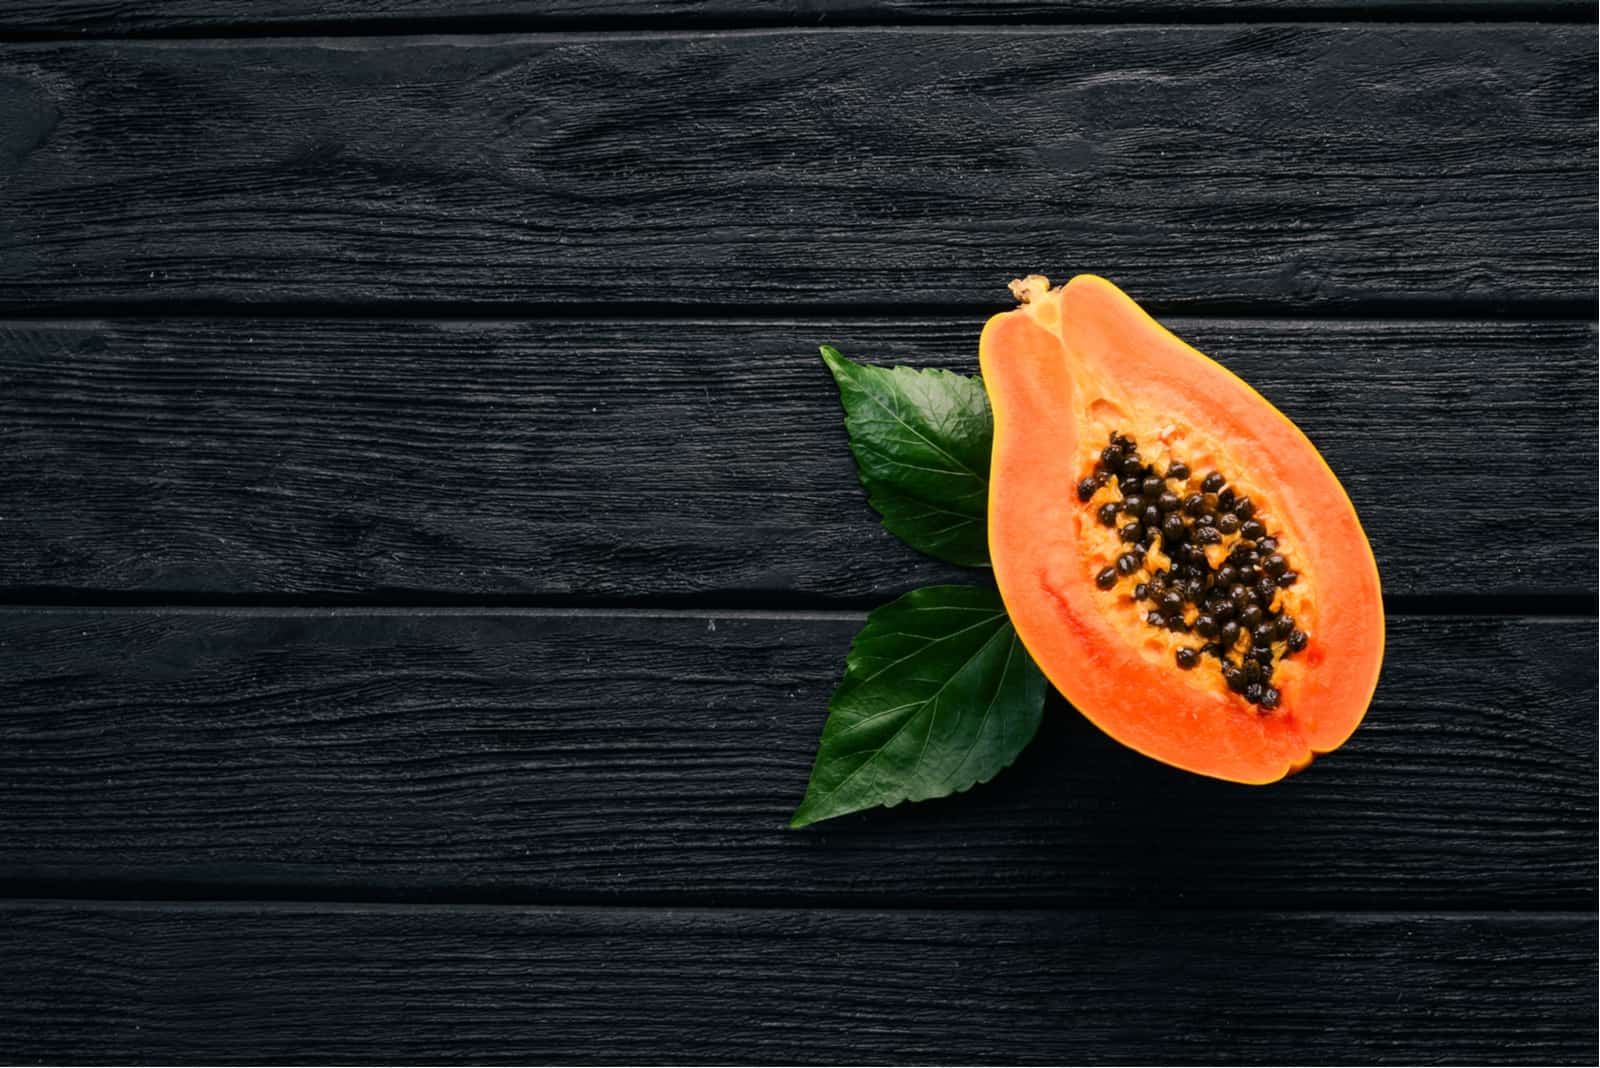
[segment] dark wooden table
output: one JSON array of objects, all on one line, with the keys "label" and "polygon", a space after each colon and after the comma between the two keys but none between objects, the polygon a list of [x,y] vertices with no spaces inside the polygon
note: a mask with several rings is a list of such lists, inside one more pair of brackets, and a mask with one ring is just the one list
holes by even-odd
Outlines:
[{"label": "dark wooden table", "polygon": [[[1596,36],[1591,2],[1013,0],[987,5],[911,0],[8,0],[0,21],[0,1061],[1589,1062],[1596,1059]],[[1366,518],[1392,609],[1387,665],[1369,721],[1342,752],[1270,790],[1196,779],[1123,751],[1058,702],[1019,765],[968,796],[787,831],[847,643],[868,609],[909,588],[964,575],[908,551],[877,526],[857,485],[819,341],[861,358],[974,370],[977,331],[1016,273],[1106,273],[1266,392],[1320,441]]]}]

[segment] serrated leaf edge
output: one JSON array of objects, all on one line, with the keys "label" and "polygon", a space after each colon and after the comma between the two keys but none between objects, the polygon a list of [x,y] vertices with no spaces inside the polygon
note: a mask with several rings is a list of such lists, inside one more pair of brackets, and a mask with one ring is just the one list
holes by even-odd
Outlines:
[{"label": "serrated leaf edge", "polygon": [[[998,766],[988,775],[959,786],[951,785],[944,792],[913,796],[908,793],[891,801],[844,810],[813,818],[801,818],[813,796],[809,783],[806,793],[789,822],[790,829],[798,829],[841,816],[873,808],[895,808],[901,804],[961,795],[969,791],[975,786],[990,782],[1002,771],[1012,766],[1036,735],[1039,723],[1035,721],[1032,732],[1017,747],[1012,757]],[[1016,660],[1016,655],[1020,650],[1024,658],[1028,655],[1005,610],[995,613],[991,609],[975,606],[949,606],[927,607],[907,604],[906,611],[979,611],[992,614],[990,619],[1004,617],[1006,621],[996,631],[996,636],[1010,631],[1010,641],[1005,663],[1001,670],[993,693],[987,703],[984,715],[986,724]],[[893,607],[917,595],[950,589],[977,589],[969,586],[946,586],[942,587],[926,587],[913,591],[880,607],[879,611]],[[860,636],[859,632],[852,640],[851,647],[846,656],[846,679],[859,662],[858,647]],[[951,680],[983,653],[992,639],[987,640],[950,675]],[[827,792],[825,796],[833,795],[854,775],[874,759],[870,757]],[[986,620],[962,628],[939,639],[926,639],[931,643],[956,637],[990,621]],[[829,716],[833,714],[835,704],[841,692],[845,692],[845,680],[842,679],[828,705]],[[894,661],[870,677],[875,678],[885,670],[910,658],[914,653]],[[949,684],[948,679],[933,696],[917,703],[927,705]],[[957,768],[958,772],[970,757],[971,749]],[[882,715],[908,706],[902,705],[890,710],[882,710]],[[874,751],[874,756],[890,743],[886,742]],[[948,785],[956,773],[952,772],[944,781]],[[856,689],[867,680],[863,680],[849,689]],[[899,730],[890,740],[899,736]],[[925,638],[921,635],[910,635],[914,637]]]},{"label": "serrated leaf edge", "polygon": [[[956,467],[955,471],[940,470],[934,473],[965,475],[982,481],[987,496],[988,474],[974,471],[936,442],[918,432],[863,384],[863,378],[853,372],[868,368],[894,376],[911,377],[926,375],[969,382],[983,389],[981,377],[964,375],[941,368],[916,368],[905,365],[895,365],[885,368],[860,363],[849,359],[831,345],[821,345],[818,350],[841,392],[840,400],[843,407],[843,390],[846,384],[866,395],[882,410],[916,437],[950,460]],[[976,561],[970,557],[958,559],[948,555],[932,552],[915,544],[898,528],[899,522],[888,515],[880,503],[880,494],[892,493],[932,510],[955,517],[956,521],[940,531],[950,531],[963,524],[987,526],[985,518],[966,514],[941,507],[939,502],[884,486],[876,487],[869,484],[866,471],[874,450],[865,445],[857,445],[856,418],[846,407],[844,420],[849,440],[847,446],[856,462],[858,480],[867,493],[869,503],[879,515],[885,529],[914,550],[955,565],[977,569],[990,569],[992,565],[985,550],[984,558]]]}]

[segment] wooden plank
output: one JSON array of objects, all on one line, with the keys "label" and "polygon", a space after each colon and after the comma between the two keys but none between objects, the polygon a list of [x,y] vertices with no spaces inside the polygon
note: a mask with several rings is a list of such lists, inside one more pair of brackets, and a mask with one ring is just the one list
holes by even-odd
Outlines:
[{"label": "wooden plank", "polygon": [[1392,619],[1386,670],[1368,721],[1345,748],[1280,786],[1251,788],[1189,776],[1122,749],[1060,704],[1016,767],[962,798],[852,816],[797,833],[785,824],[803,791],[830,692],[860,618],[745,615],[320,611],[7,610],[0,620],[0,892],[423,897],[467,900],[809,904],[1175,905],[1237,907],[1591,907],[1596,876],[1595,621],[1414,617]]},{"label": "wooden plank", "polygon": [[0,243],[0,308],[103,301],[471,301],[516,305],[603,297],[688,303],[813,302],[899,306],[997,301],[1018,272],[1097,269],[1164,305],[1327,307],[1403,302],[1592,301],[1595,290],[1596,38],[1590,26],[1293,26],[799,31],[429,39],[374,38],[21,44],[0,49],[0,84],[9,122],[0,163],[8,203]]},{"label": "wooden plank", "polygon": [[1450,17],[1476,18],[1491,15],[1580,17],[1593,9],[1585,0],[1315,0],[1186,0],[991,0],[950,3],[939,0],[538,0],[388,0],[377,6],[369,0],[57,0],[10,0],[0,18],[0,30],[45,32],[149,33],[250,28],[378,26],[428,19],[428,26],[513,22],[528,27],[630,19],[651,21],[810,25],[867,20],[974,20],[1079,19],[1159,16],[1176,20],[1186,16],[1266,19],[1309,14]]},{"label": "wooden plank", "polygon": [[1263,912],[844,912],[168,905],[39,902],[0,904],[0,1044],[17,1059],[52,1061],[268,1062],[809,1063],[989,1062],[1062,1063],[1592,1063],[1596,1049],[1594,914],[1365,914]]},{"label": "wooden plank", "polygon": [[[935,365],[973,374],[979,317],[930,320],[537,322],[175,321],[0,323],[0,591],[14,597],[100,590],[363,596],[680,597],[714,591],[769,601],[775,595],[868,603],[928,582],[972,577],[913,552],[882,530],[855,478],[835,389],[815,351],[826,340],[863,359]],[[1173,327],[1253,381],[1319,442],[1364,516],[1390,595],[1550,594],[1596,589],[1596,334],[1591,323],[1175,321]]]}]

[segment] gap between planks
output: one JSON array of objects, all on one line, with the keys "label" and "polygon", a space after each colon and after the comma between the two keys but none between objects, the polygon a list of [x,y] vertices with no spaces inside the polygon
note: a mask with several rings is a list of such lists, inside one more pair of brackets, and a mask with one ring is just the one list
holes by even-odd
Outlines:
[{"label": "gap between planks", "polygon": [[617,904],[538,902],[496,903],[470,900],[382,901],[335,899],[212,898],[208,899],[97,897],[0,896],[0,913],[43,908],[91,908],[97,911],[146,912],[214,912],[267,911],[290,915],[319,914],[430,914],[583,913],[611,916],[660,916],[665,910],[682,917],[717,917],[735,913],[780,914],[802,912],[863,916],[890,914],[903,917],[957,913],[1006,917],[1022,912],[1138,917],[1153,914],[1259,917],[1263,915],[1310,920],[1356,915],[1366,918],[1401,920],[1440,917],[1463,921],[1512,919],[1518,917],[1571,921],[1595,916],[1597,910],[1561,907],[1488,909],[1469,907],[1392,908],[1246,909],[1234,907],[1156,906],[1147,908],[1076,906],[1010,908],[914,905],[817,906],[776,903],[700,905],[666,904],[641,901]]},{"label": "gap between planks", "polygon": [[[274,301],[257,304],[241,301],[106,301],[0,305],[0,322],[23,326],[82,321],[223,321],[296,320],[501,323],[592,321],[596,320],[720,324],[809,324],[826,321],[971,319],[975,323],[1016,306],[998,296],[994,302],[905,304],[861,303],[727,304],[609,301],[526,304],[501,301]],[[1518,300],[1409,300],[1390,302],[1356,301],[1310,308],[1259,301],[1236,303],[1148,301],[1141,305],[1151,315],[1174,324],[1231,320],[1380,325],[1445,322],[1530,322],[1595,323],[1594,299],[1535,298]]]},{"label": "gap between planks", "polygon": [[1243,4],[1219,10],[1195,10],[1179,13],[1159,7],[1117,11],[1042,13],[1033,10],[1020,20],[1006,13],[928,16],[905,11],[890,18],[878,13],[820,12],[805,22],[786,12],[737,18],[710,15],[624,16],[463,15],[221,21],[202,25],[115,29],[0,27],[0,43],[247,40],[279,38],[501,38],[515,36],[558,38],[652,36],[675,37],[806,32],[1008,32],[1017,34],[1117,27],[1184,28],[1200,26],[1375,26],[1504,24],[1509,25],[1587,25],[1597,21],[1593,6],[1554,2],[1447,5],[1400,1],[1383,7],[1326,5],[1297,10]]},{"label": "gap between planks", "polygon": [[[371,597],[191,595],[89,592],[77,597],[69,591],[32,598],[16,596],[0,599],[0,614],[103,613],[283,617],[301,615],[337,617],[400,616],[484,616],[570,618],[710,618],[817,621],[864,620],[867,613],[900,595],[820,599],[771,596],[631,598],[615,602],[578,599],[503,597],[386,600]],[[1600,615],[1600,597],[1580,591],[1569,595],[1523,596],[1399,596],[1385,599],[1386,617],[1588,619]],[[971,585],[985,585],[987,572],[974,572]]]}]

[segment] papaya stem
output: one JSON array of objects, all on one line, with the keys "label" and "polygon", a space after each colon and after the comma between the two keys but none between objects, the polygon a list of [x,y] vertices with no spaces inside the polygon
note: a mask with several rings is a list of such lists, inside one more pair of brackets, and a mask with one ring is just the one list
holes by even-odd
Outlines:
[{"label": "papaya stem", "polygon": [[1050,291],[1050,286],[1048,278],[1042,275],[1034,274],[1021,279],[1015,279],[1009,283],[1009,288],[1014,297],[1022,304],[1027,304],[1041,298]]}]

